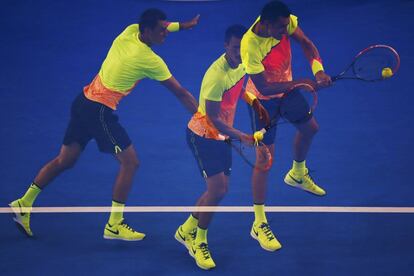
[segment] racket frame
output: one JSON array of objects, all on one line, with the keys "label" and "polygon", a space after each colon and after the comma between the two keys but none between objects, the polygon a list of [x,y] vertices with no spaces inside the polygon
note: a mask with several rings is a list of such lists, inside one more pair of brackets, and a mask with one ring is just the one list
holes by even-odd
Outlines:
[{"label": "racket frame", "polygon": [[[310,85],[306,83],[299,83],[295,85],[286,93],[289,93],[294,90],[298,89],[302,90],[306,90],[302,93],[311,93],[313,98],[313,102],[311,106],[309,111],[310,113],[314,113],[314,109],[315,110],[318,103],[318,95],[315,89]],[[259,130],[263,135],[269,130],[279,124],[278,123],[279,117],[276,117],[271,119],[269,124],[263,128]],[[272,98],[277,98],[274,94],[273,96],[269,96]],[[307,89],[302,89],[305,88]]]},{"label": "racket frame", "polygon": [[[221,134],[219,134],[219,140],[223,141],[233,148],[233,150],[237,152],[242,159],[251,167],[258,170],[262,171],[266,171],[269,170],[273,162],[273,157],[269,150],[267,145],[266,145],[262,142],[253,143],[252,145],[247,145],[242,143],[241,140],[237,139],[233,139],[227,136],[225,136]],[[265,166],[263,167],[256,167],[256,163],[254,161],[254,163],[246,157],[244,153],[243,154],[242,146],[255,148],[256,155],[257,157],[257,152],[258,150],[263,151],[267,155],[268,159]],[[237,141],[237,144],[233,143]]]},{"label": "racket frame", "polygon": [[[387,78],[369,79],[365,79],[361,77],[359,77],[355,70],[354,66],[359,57],[360,57],[369,51],[380,48],[389,50],[394,56],[396,59],[396,64],[394,68],[392,68],[393,75],[394,74],[398,71],[400,64],[400,59],[399,55],[395,49],[390,46],[381,44],[377,44],[368,47],[358,53],[354,58],[350,65],[348,65],[344,71],[339,74],[335,76],[331,77],[332,82],[339,80],[359,80],[368,82],[372,82],[381,81]],[[354,76],[345,76],[346,72],[348,72],[351,67],[353,72]]]}]

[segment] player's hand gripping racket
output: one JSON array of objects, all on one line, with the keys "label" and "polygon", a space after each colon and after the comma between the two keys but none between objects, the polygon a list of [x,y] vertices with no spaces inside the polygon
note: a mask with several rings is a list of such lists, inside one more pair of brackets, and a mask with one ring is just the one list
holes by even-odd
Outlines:
[{"label": "player's hand gripping racket", "polygon": [[[240,156],[246,163],[253,168],[263,171],[270,169],[273,160],[269,148],[262,141],[266,132],[277,124],[286,123],[287,121],[283,119],[283,116],[277,116],[271,119],[269,124],[265,127],[255,132],[251,142],[243,141],[239,139],[231,139],[224,136],[220,136],[220,139],[226,141]],[[309,106],[309,113],[312,113],[315,109],[318,102],[318,98],[314,87],[308,83],[299,83],[291,88],[291,91],[298,90],[303,95]],[[277,98],[276,94],[275,96],[269,96],[269,98]]]},{"label": "player's hand gripping racket", "polygon": [[340,74],[332,77],[332,81],[347,79],[353,79],[371,82],[380,81],[391,77],[398,71],[400,64],[400,59],[396,50],[389,46],[385,45],[372,45],[357,54],[350,65]]},{"label": "player's hand gripping racket", "polygon": [[[265,127],[260,130],[256,131],[253,136],[253,140],[250,143],[228,138],[226,139],[223,138],[241,157],[245,162],[253,168],[263,171],[270,169],[273,160],[269,148],[262,141],[267,131],[278,124],[288,122],[281,116],[277,116],[271,119],[269,124]],[[296,90],[303,90],[300,91],[308,103],[309,107],[309,113],[312,113],[316,107],[318,100],[316,92],[313,86],[307,83],[301,83],[292,87],[291,91]],[[280,123],[280,119],[282,119]]]}]

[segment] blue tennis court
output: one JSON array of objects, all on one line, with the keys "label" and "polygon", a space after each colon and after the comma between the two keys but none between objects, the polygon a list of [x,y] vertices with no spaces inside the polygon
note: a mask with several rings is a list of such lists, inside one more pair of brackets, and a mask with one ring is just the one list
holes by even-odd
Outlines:
[{"label": "blue tennis court", "polygon": [[[0,212],[0,270],[2,275],[86,275],[187,275],[207,273],[220,275],[413,275],[414,253],[414,189],[412,175],[414,128],[412,80],[414,34],[411,29],[414,4],[412,0],[386,1],[370,1],[286,0],[293,13],[298,16],[300,26],[318,47],[328,74],[339,74],[359,51],[372,44],[386,44],[395,48],[401,57],[401,67],[396,76],[384,82],[366,83],[355,81],[341,81],[320,92],[316,116],[321,128],[315,138],[307,161],[314,175],[327,191],[326,197],[317,197],[284,185],[283,178],[292,163],[292,143],[294,128],[289,125],[278,126],[275,164],[271,172],[266,205],[270,207],[300,207],[299,211],[268,211],[269,224],[284,247],[277,252],[265,252],[249,234],[254,213],[248,211],[234,212],[217,212],[209,228],[209,246],[218,267],[209,272],[201,271],[182,245],[174,239],[175,229],[187,218],[188,212],[126,212],[129,223],[147,235],[145,240],[131,243],[103,240],[102,235],[108,214],[104,212],[56,213],[33,213],[31,227],[37,237],[29,240],[17,230],[8,212]],[[171,21],[186,21],[200,13],[200,23],[192,30],[169,34],[165,44],[153,49],[165,60],[174,76],[197,98],[205,70],[224,52],[223,43],[224,30],[231,24],[238,23],[250,26],[259,14],[266,0],[246,1],[229,0],[215,1],[94,1],[13,1],[1,1],[0,26],[3,41],[0,45],[1,60],[0,159],[1,164],[0,207],[5,210],[8,203],[23,194],[41,166],[58,154],[69,116],[71,102],[96,75],[114,38],[129,24],[135,23],[143,10],[154,7],[164,10]],[[144,80],[120,104],[117,113],[132,139],[141,163],[126,206],[143,207],[193,206],[206,187],[185,141],[185,129],[190,116],[168,90],[154,81]],[[77,207],[110,206],[113,182],[118,170],[117,162],[112,156],[100,154],[95,143],[91,142],[74,168],[60,176],[40,194],[35,207]],[[252,206],[250,169],[234,154],[230,190],[220,206]],[[313,76],[310,67],[299,46],[292,42],[294,78]],[[246,105],[239,103],[235,126],[247,132],[251,127]],[[376,212],[358,211],[328,212],[329,207],[385,207]],[[389,207],[408,207],[405,212],[388,213]],[[318,211],[304,212],[308,206],[327,207]]]}]

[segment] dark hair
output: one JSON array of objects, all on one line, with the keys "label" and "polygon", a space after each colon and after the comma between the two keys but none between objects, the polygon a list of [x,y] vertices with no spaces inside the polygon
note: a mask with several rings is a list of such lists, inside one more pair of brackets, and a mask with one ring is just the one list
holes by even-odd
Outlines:
[{"label": "dark hair", "polygon": [[275,22],[280,17],[285,17],[285,18],[290,16],[291,12],[287,5],[282,2],[278,1],[272,1],[265,5],[262,10],[261,15],[261,21],[266,21]]},{"label": "dark hair", "polygon": [[141,14],[139,21],[139,29],[140,33],[143,33],[146,28],[151,28],[151,29],[155,28],[160,20],[166,20],[167,16],[164,12],[158,9],[153,8],[145,11]]},{"label": "dark hair", "polygon": [[225,32],[225,42],[228,43],[231,39],[233,36],[241,39],[247,30],[247,28],[242,25],[238,24],[236,24],[228,27]]}]

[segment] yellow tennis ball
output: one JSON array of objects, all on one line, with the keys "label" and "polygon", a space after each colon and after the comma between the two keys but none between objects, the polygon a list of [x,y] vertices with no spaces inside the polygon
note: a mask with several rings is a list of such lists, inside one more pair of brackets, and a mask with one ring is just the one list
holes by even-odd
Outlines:
[{"label": "yellow tennis ball", "polygon": [[382,69],[382,77],[385,78],[390,78],[393,74],[392,69],[388,67],[386,67]]},{"label": "yellow tennis ball", "polygon": [[262,141],[263,139],[263,133],[260,131],[256,131],[253,136],[256,142],[257,141]]}]

